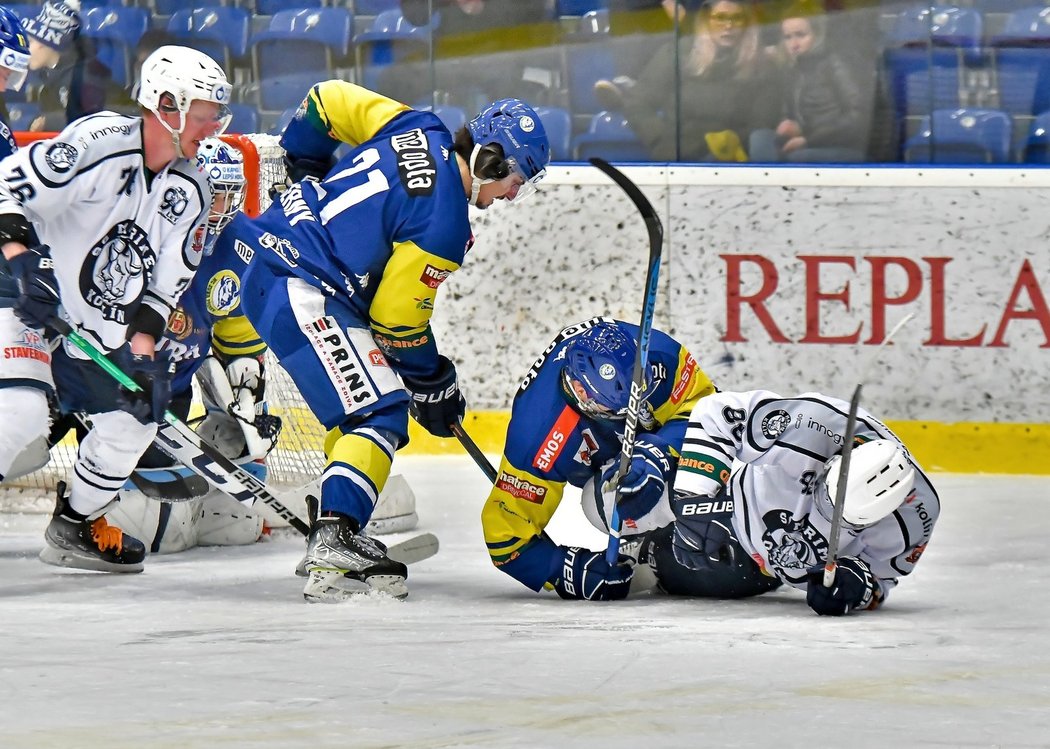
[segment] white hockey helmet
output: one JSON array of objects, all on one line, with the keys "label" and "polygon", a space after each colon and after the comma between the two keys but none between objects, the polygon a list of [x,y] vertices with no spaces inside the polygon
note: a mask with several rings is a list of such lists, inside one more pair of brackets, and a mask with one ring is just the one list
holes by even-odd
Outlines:
[{"label": "white hockey helmet", "polygon": [[[232,117],[229,107],[232,91],[232,87],[221,67],[208,55],[188,47],[169,45],[159,48],[147,57],[142,66],[137,99],[138,103],[158,115],[158,119],[173,133],[181,133],[185,127],[187,113],[193,100],[213,101],[219,105],[218,119],[220,126],[215,135],[225,131]],[[180,127],[176,130],[170,128],[160,117],[163,94],[169,94],[174,100],[175,107],[180,115]]]},{"label": "white hockey helmet", "polygon": [[240,150],[229,145],[219,138],[212,137],[202,140],[197,153],[197,164],[208,176],[215,191],[215,197],[208,218],[208,240],[205,246],[210,248],[216,236],[242,208],[245,196],[244,158]]},{"label": "white hockey helmet", "polygon": [[[853,447],[851,454],[845,493],[845,505],[843,509],[843,521],[852,528],[859,529],[872,525],[896,510],[905,500],[914,487],[916,471],[897,442],[886,439],[876,439]],[[842,461],[840,454],[832,457],[825,465],[824,490],[818,490],[817,508],[828,521],[832,517]]]}]

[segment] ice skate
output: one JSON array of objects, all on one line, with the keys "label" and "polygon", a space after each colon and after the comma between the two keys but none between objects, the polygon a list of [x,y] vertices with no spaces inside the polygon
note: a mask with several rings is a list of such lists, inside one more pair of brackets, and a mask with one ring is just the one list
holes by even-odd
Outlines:
[{"label": "ice skate", "polygon": [[141,541],[123,532],[119,527],[109,525],[104,516],[80,520],[70,517],[65,482],[58,482],[56,507],[53,516],[45,532],[46,545],[39,555],[42,562],[58,566],[99,571],[129,573],[142,571],[146,552],[144,545]]},{"label": "ice skate", "polygon": [[308,544],[306,555],[297,568],[296,573],[308,577],[304,590],[305,600],[312,602],[337,602],[362,594],[377,591],[399,599],[407,598],[408,590],[406,585],[407,569],[405,564],[390,559],[383,544],[355,532],[352,520],[344,516],[320,518],[315,522]]}]

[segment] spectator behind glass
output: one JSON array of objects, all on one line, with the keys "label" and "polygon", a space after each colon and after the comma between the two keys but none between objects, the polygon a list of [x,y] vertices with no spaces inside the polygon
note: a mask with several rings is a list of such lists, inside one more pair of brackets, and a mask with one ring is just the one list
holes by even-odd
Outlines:
[{"label": "spectator behind glass", "polygon": [[767,162],[856,162],[864,159],[871,119],[869,87],[865,87],[853,67],[839,54],[828,49],[826,37],[826,19],[822,16],[799,15],[789,11],[781,24],[782,38],[779,53],[787,69],[783,89],[783,118],[774,131],[767,130],[753,132],[750,143],[751,160]]},{"label": "spectator behind glass", "polygon": [[[776,72],[760,48],[753,7],[750,3],[731,0],[710,0],[702,4],[696,16],[694,32],[690,37],[670,42],[659,50],[634,81],[626,77],[595,82],[597,100],[608,109],[623,112],[637,136],[645,144],[654,161],[746,161],[748,156],[743,147],[753,129],[773,128],[777,118]],[[675,92],[676,65],[680,72],[680,92]],[[676,107],[680,109],[679,118],[675,119]]]},{"label": "spectator behind glass", "polygon": [[47,0],[35,18],[23,20],[23,24],[29,37],[30,69],[37,72],[41,83],[37,99],[43,113],[30,124],[31,131],[57,131],[63,129],[68,122],[105,109],[107,95],[120,89],[113,83],[110,69],[99,61],[91,41],[80,33],[80,0]]}]

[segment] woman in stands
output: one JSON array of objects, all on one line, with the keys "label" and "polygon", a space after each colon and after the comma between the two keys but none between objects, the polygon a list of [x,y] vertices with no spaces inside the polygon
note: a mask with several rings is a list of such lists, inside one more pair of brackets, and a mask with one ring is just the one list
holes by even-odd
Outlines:
[{"label": "woman in stands", "polygon": [[[624,77],[595,83],[596,97],[608,109],[622,112],[655,161],[747,161],[744,146],[752,130],[775,126],[777,114],[776,70],[763,53],[753,5],[742,0],[708,0],[701,5],[695,17],[694,33],[688,38],[674,41],[661,48],[634,81]],[[674,90],[676,78],[680,80],[680,91]]]}]

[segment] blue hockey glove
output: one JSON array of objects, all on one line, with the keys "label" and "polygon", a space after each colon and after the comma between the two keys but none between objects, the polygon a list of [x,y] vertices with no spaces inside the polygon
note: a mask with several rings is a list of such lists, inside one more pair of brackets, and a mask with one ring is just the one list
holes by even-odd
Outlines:
[{"label": "blue hockey glove", "polygon": [[564,552],[561,574],[550,582],[559,596],[564,599],[593,600],[620,600],[627,596],[634,570],[629,557],[620,554],[618,565],[610,565],[606,559],[604,551],[598,552],[578,547],[561,547]]},{"label": "blue hockey glove", "polygon": [[844,557],[837,560],[837,566],[833,583],[830,588],[823,586],[823,566],[812,568],[807,572],[807,604],[820,616],[842,616],[854,609],[862,609],[871,607],[877,591],[877,583],[868,564],[856,557]]},{"label": "blue hockey glove", "polygon": [[19,296],[14,307],[14,311],[19,320],[28,327],[44,328],[56,314],[60,301],[60,294],[49,246],[45,245],[37,245],[7,261],[19,288]]},{"label": "blue hockey glove", "polygon": [[428,378],[418,379],[407,377],[403,378],[405,386],[411,396],[410,411],[413,418],[431,434],[438,437],[448,438],[454,436],[450,427],[461,419],[465,412],[465,400],[459,389],[455,365],[444,356],[439,356],[439,367],[435,374]]},{"label": "blue hockey glove", "polygon": [[134,416],[140,423],[147,424],[164,422],[164,414],[171,400],[171,383],[174,365],[164,352],[157,352],[154,358],[138,354],[131,354],[129,346],[121,349],[116,358],[121,369],[139,385],[141,391],[133,392],[121,385],[118,395],[118,407]]},{"label": "blue hockey glove", "polygon": [[715,496],[676,493],[670,502],[676,519],[672,539],[672,549],[676,560],[688,569],[697,570],[713,569],[716,565],[733,564],[735,560],[735,547],[737,543],[732,524],[734,502],[724,491]]},{"label": "blue hockey glove", "polygon": [[[634,520],[644,517],[656,506],[664,492],[672,469],[671,459],[664,451],[663,446],[654,442],[639,440],[635,445],[629,470],[620,483],[620,500],[617,508],[621,521]],[[618,467],[617,460],[602,475],[603,486],[613,478]]]}]

